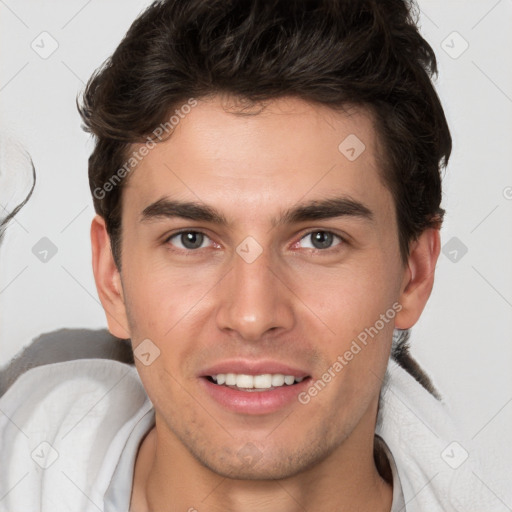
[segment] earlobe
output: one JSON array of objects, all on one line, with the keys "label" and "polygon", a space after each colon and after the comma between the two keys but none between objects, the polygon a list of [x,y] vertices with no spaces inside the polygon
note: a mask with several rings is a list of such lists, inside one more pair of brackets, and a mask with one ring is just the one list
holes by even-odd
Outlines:
[{"label": "earlobe", "polygon": [[106,315],[109,331],[116,337],[125,339],[130,337],[124,300],[121,277],[112,255],[110,242],[110,238],[107,232],[105,222],[102,217],[97,215],[93,220],[91,226],[91,238],[93,271],[98,294]]},{"label": "earlobe", "polygon": [[404,275],[399,302],[402,306],[402,310],[396,315],[395,327],[399,329],[409,329],[417,322],[430,296],[433,287],[435,268],[438,258],[440,250],[440,237],[439,230],[434,228],[429,228],[422,232],[418,239],[412,242],[407,264]]}]

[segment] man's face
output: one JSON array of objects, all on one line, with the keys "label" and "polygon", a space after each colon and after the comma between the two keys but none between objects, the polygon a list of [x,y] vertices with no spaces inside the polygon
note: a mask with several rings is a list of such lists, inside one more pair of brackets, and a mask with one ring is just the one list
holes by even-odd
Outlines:
[{"label": "man's face", "polygon": [[[205,466],[222,475],[243,478],[280,478],[292,475],[332,456],[343,446],[360,446],[373,435],[379,392],[389,355],[394,319],[389,311],[399,298],[405,270],[401,261],[393,199],[378,175],[376,135],[370,117],[363,111],[353,111],[350,116],[292,98],[274,100],[257,115],[237,115],[218,98],[200,102],[180,121],[172,136],[152,149],[131,176],[123,193],[121,283],[129,330],[135,348],[145,340],[143,361],[136,359],[137,368],[157,415],[157,437],[164,443],[181,445]],[[215,384],[224,374],[234,374],[240,387]],[[281,385],[281,374],[299,378],[302,382]],[[198,208],[178,209],[176,203],[194,203]],[[253,384],[271,389],[246,389]],[[299,209],[317,203],[318,208]],[[310,390],[318,380],[317,393]],[[253,379],[245,376],[272,375]]]}]

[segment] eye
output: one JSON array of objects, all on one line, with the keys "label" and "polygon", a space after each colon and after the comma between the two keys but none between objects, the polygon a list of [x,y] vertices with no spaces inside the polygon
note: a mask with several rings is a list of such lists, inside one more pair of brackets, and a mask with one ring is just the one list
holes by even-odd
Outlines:
[{"label": "eye", "polygon": [[333,246],[333,242],[337,239],[339,243],[334,245],[340,245],[344,240],[340,237],[329,231],[317,230],[319,231],[313,231],[304,236],[299,242],[299,244],[304,241],[311,240],[310,245],[301,245],[301,247],[310,248],[320,250],[328,249]]},{"label": "eye", "polygon": [[[196,231],[181,231],[183,232],[176,233],[170,236],[165,242],[170,243],[179,249],[192,250],[199,249],[203,247],[207,247],[209,239],[206,235],[200,232]],[[202,245],[205,243],[206,241],[206,245]]]}]

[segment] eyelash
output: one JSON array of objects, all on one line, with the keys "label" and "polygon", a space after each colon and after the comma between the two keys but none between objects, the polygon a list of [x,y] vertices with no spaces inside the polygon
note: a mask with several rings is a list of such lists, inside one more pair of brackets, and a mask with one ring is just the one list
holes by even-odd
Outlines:
[{"label": "eyelash", "polygon": [[[339,250],[340,250],[340,246],[348,245],[347,239],[340,235],[328,230],[317,229],[306,232],[302,235],[298,241],[293,244],[294,246],[305,238],[315,233],[327,233],[340,240],[341,242],[326,249],[308,248],[310,250],[316,253],[325,253],[330,254]],[[174,238],[187,233],[191,233],[200,234],[211,240],[209,236],[205,233],[197,230],[185,229],[173,233],[164,239],[164,243],[170,245],[170,241]],[[179,252],[191,253],[198,252],[199,250],[205,248],[189,249],[173,248],[172,250]]]}]

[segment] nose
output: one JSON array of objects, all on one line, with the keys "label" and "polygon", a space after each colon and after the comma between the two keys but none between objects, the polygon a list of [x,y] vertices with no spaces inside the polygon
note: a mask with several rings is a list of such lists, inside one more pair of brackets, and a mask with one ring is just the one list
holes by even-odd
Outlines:
[{"label": "nose", "polygon": [[279,266],[271,257],[267,248],[253,261],[245,259],[237,253],[233,256],[233,266],[230,271],[222,281],[218,290],[220,303],[217,312],[217,325],[222,330],[237,334],[239,338],[249,341],[259,341],[268,333],[272,332],[274,336],[280,332],[284,332],[292,328],[294,323],[293,304],[293,294],[286,284],[284,275],[279,270]]}]

